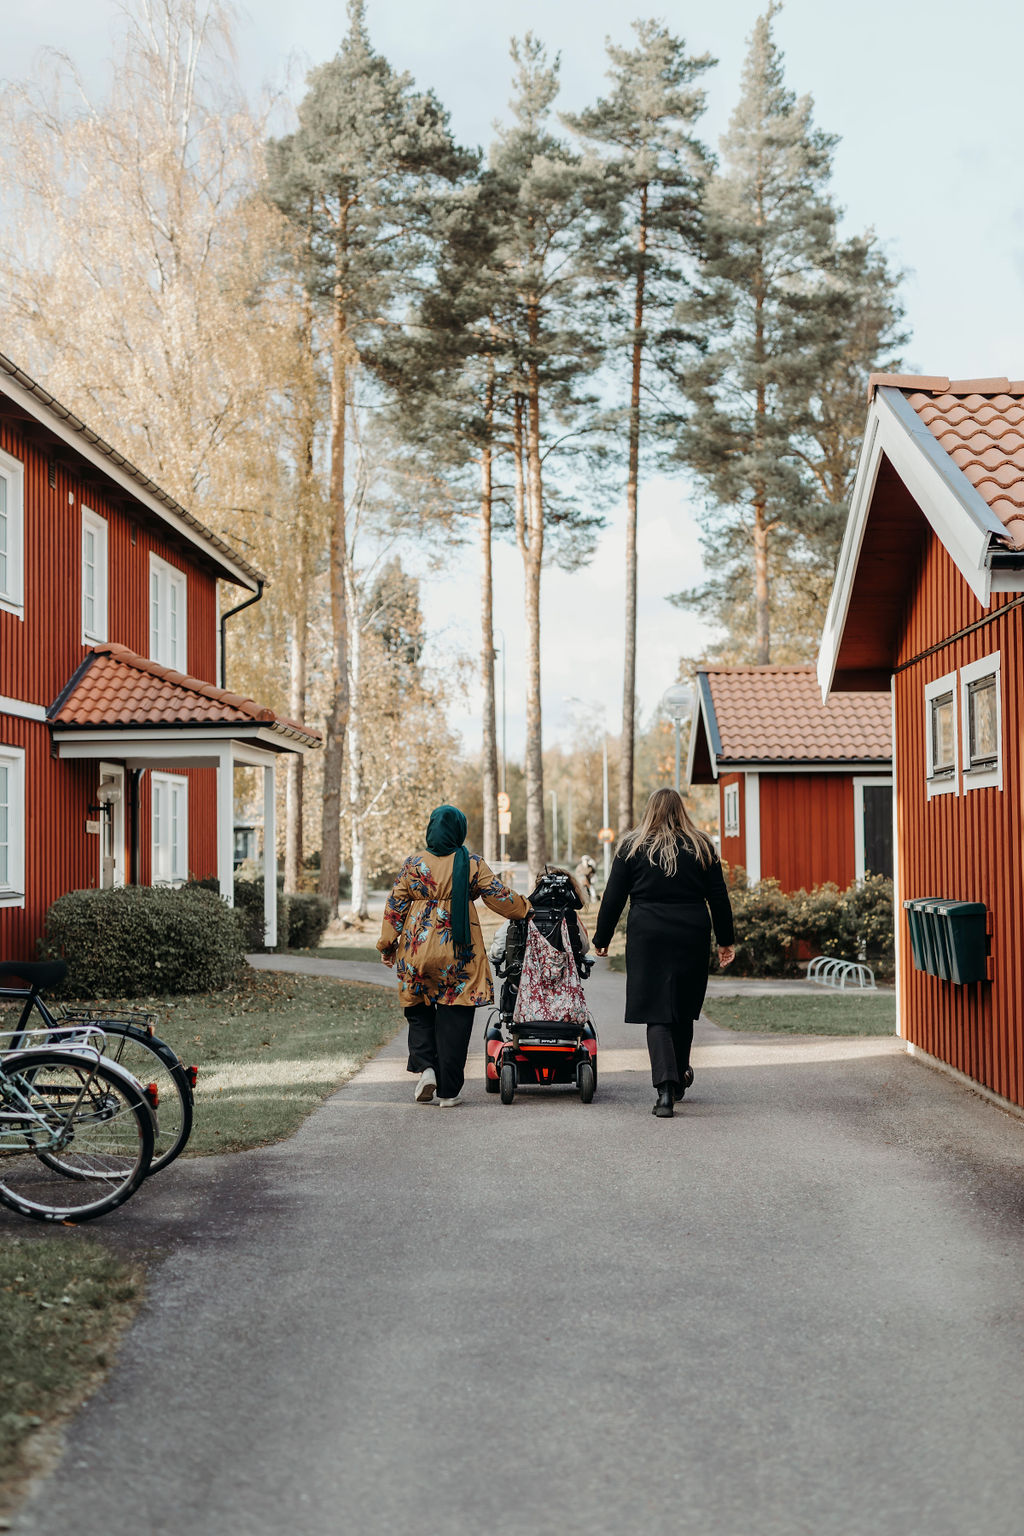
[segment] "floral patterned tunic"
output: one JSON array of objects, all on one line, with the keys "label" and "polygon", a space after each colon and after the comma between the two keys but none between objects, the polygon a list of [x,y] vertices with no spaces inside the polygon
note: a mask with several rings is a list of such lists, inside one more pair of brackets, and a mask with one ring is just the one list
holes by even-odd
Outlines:
[{"label": "floral patterned tunic", "polygon": [[505,918],[525,917],[531,909],[523,897],[504,886],[479,855],[470,854],[469,910],[472,952],[460,962],[452,940],[451,899],[454,855],[439,856],[425,851],[414,854],[405,861],[388,898],[377,948],[386,958],[395,955],[401,1003],[406,1008],[421,1002],[471,1006],[490,1005],[495,998],[481,928],[474,902],[478,898]]}]

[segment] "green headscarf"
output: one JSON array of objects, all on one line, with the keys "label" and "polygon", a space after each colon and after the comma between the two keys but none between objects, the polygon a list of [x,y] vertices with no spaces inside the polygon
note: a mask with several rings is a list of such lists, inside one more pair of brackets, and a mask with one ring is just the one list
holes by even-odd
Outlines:
[{"label": "green headscarf", "polygon": [[440,856],[454,855],[452,882],[452,905],[451,910],[453,940],[457,950],[471,949],[471,934],[469,916],[469,881],[470,861],[468,851],[464,845],[467,829],[467,821],[463,812],[452,805],[442,804],[432,811],[427,825],[426,844],[428,851]]}]

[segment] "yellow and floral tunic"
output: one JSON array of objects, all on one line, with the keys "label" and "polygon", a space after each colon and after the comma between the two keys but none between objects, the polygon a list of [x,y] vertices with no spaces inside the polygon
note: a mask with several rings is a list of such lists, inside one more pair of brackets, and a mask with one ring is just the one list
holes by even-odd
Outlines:
[{"label": "yellow and floral tunic", "polygon": [[478,898],[504,918],[525,917],[530,910],[527,900],[503,885],[479,855],[470,854],[469,911],[472,952],[459,961],[452,939],[451,902],[454,855],[440,856],[422,851],[406,859],[388,898],[377,948],[385,957],[396,956],[396,969],[402,1006],[409,1007],[421,1002],[473,1006],[488,1005],[494,1001],[493,985],[478,915],[474,903]]}]

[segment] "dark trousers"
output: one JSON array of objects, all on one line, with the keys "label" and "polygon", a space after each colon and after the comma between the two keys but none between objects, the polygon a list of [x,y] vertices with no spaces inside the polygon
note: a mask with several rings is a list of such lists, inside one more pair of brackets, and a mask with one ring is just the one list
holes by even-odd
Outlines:
[{"label": "dark trousers", "polygon": [[693,1021],[683,1024],[647,1024],[647,1040],[654,1086],[659,1087],[666,1082],[679,1091],[683,1088],[683,1077],[688,1065],[693,1036]]},{"label": "dark trousers", "polygon": [[419,1074],[428,1068],[435,1070],[439,1098],[454,1098],[460,1093],[465,1081],[465,1067],[474,1019],[474,1007],[421,1003],[404,1009],[408,1022],[408,1071]]}]

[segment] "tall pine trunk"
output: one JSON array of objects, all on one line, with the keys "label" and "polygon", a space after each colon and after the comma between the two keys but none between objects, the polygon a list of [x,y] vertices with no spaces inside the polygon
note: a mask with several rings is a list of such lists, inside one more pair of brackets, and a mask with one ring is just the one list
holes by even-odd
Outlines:
[{"label": "tall pine trunk", "polygon": [[528,540],[524,555],[524,587],[527,643],[525,783],[526,806],[527,855],[530,877],[535,878],[547,861],[542,746],[541,665],[541,579],[543,555],[544,521],[541,445],[541,404],[538,366],[535,359],[539,336],[539,307],[536,299],[531,299],[528,308],[528,331],[532,353],[527,372],[527,415],[525,445],[526,449],[527,489],[526,504]]},{"label": "tall pine trunk", "polygon": [[[348,651],[349,701],[347,736],[348,758],[351,876],[352,883],[350,909],[353,918],[361,920],[368,917],[366,845],[366,816],[367,812],[363,763],[362,665],[363,661],[361,625],[358,621],[352,623]],[[346,555],[345,582],[348,613],[354,616],[360,610],[351,558]]]},{"label": "tall pine trunk", "polygon": [[497,801],[498,785],[498,758],[496,718],[493,611],[493,568],[492,545],[493,491],[493,454],[492,439],[494,396],[494,369],[490,361],[485,401],[486,438],[481,454],[480,545],[481,559],[481,678],[483,690],[482,751],[483,851],[486,860],[493,864],[498,858]]},{"label": "tall pine trunk", "polygon": [[338,912],[341,851],[341,795],[344,749],[349,707],[348,674],[348,613],[345,584],[346,542],[345,468],[345,442],[349,372],[347,325],[339,286],[336,290],[332,334],[331,415],[331,528],[329,564],[331,631],[331,665],[330,702],[325,723],[321,849],[320,894],[327,899],[333,917]]},{"label": "tall pine trunk", "polygon": [[[316,383],[313,356],[313,305],[306,295],[303,333],[304,359],[308,372],[302,384],[300,514],[297,532],[300,540],[299,559],[290,644],[289,695],[290,719],[305,722],[308,671],[309,587],[313,577],[310,550],[315,488]],[[303,754],[290,754],[286,781],[285,847],[284,878],[286,891],[298,891],[304,859],[304,760]]]},{"label": "tall pine trunk", "polygon": [[[300,874],[303,863],[303,802],[304,790],[302,753],[290,754],[286,782],[284,889],[293,892],[300,890]],[[304,719],[307,671],[307,644],[305,603],[303,599],[294,617],[290,641],[289,711],[291,720],[300,721]]]},{"label": "tall pine trunk", "polygon": [[647,248],[647,223],[648,189],[642,188],[638,243],[639,258],[636,275],[629,425],[625,567],[625,612],[624,669],[618,815],[618,829],[620,834],[634,825],[634,759],[636,704],[637,556],[639,453],[641,423],[640,411],[645,287],[645,255]]}]

